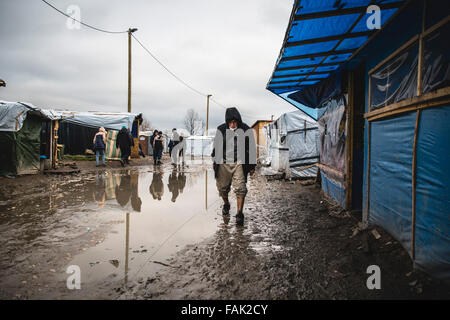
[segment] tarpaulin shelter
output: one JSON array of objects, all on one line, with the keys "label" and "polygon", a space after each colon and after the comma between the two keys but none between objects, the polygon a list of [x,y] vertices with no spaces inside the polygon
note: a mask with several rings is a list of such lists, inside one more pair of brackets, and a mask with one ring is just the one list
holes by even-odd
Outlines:
[{"label": "tarpaulin shelter", "polygon": [[282,114],[278,119],[264,127],[264,132],[266,136],[266,147],[268,151],[265,158],[260,161],[264,164],[270,164],[270,170],[264,170],[265,173],[284,173],[286,178],[307,178],[316,177],[318,168],[314,165],[319,162],[318,139],[318,122],[300,110]]},{"label": "tarpaulin shelter", "polygon": [[49,168],[54,166],[56,148],[56,138],[54,134],[54,129],[57,125],[56,121],[62,117],[51,110],[45,110],[28,103],[0,101],[0,144],[2,148],[0,155],[0,175],[9,175],[34,174],[45,168]]},{"label": "tarpaulin shelter", "polygon": [[[323,190],[348,209],[362,209],[365,226],[377,225],[384,228],[401,243],[417,266],[437,277],[450,281],[450,166],[447,153],[450,148],[450,125],[449,49],[450,2],[417,0],[405,1],[306,1],[295,1],[283,46],[267,89],[318,118],[320,133],[320,166]],[[380,30],[368,28],[369,20],[378,13],[380,18]],[[381,11],[367,13],[368,6],[376,4]]]},{"label": "tarpaulin shelter", "polygon": [[272,120],[258,120],[250,127],[254,130],[255,136],[255,140],[257,147],[257,155],[256,153],[257,158],[257,162],[260,163],[262,159],[267,157],[266,136],[264,129],[264,126],[274,121]]},{"label": "tarpaulin shelter", "polygon": [[132,156],[138,156],[138,148],[139,124],[142,120],[142,114],[126,113],[92,112],[58,111],[65,119],[60,123],[59,132],[59,142],[64,145],[64,153],[73,155],[84,154],[86,149],[92,149],[93,145],[93,139],[99,128],[103,127],[108,131],[106,151],[106,158],[112,160],[116,160],[120,158],[120,150],[116,148],[115,143],[118,132],[123,126],[129,129],[135,142],[135,146],[132,150]]}]

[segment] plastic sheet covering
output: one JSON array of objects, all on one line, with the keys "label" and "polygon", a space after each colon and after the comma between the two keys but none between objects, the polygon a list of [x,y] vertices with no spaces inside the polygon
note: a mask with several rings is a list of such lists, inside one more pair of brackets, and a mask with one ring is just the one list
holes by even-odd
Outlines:
[{"label": "plastic sheet covering", "polygon": [[21,131],[15,132],[0,132],[0,142],[3,151],[0,154],[0,174],[3,175],[30,174],[37,173],[40,168],[40,135],[42,124],[42,118],[34,115],[29,115],[22,123]]},{"label": "plastic sheet covering", "polygon": [[346,119],[345,114],[346,102],[344,96],[330,100],[325,104],[326,110],[322,116],[318,121],[319,133],[320,162],[341,172],[345,172],[345,151],[346,129]]},{"label": "plastic sheet covering", "polygon": [[370,168],[369,223],[381,226],[397,239],[410,254],[411,250],[412,183],[412,168],[413,144],[416,116],[415,111],[401,116],[380,121],[374,121],[371,125]]},{"label": "plastic sheet covering", "polygon": [[324,102],[330,98],[341,94],[342,90],[341,85],[341,78],[342,76],[340,70],[328,78],[321,81],[321,82],[314,85],[305,87],[298,91],[289,95],[288,94],[288,98],[298,102],[309,107],[314,108],[319,108]]},{"label": "plastic sheet covering", "polygon": [[317,168],[313,167],[303,170],[302,169],[307,166],[318,162],[319,158],[318,145],[318,131],[317,122],[300,110],[284,114],[274,122],[264,127],[264,132],[266,136],[266,147],[268,148],[267,159],[261,162],[271,164],[271,170],[265,170],[268,174],[272,172],[284,173],[286,178],[313,177],[317,176]]},{"label": "plastic sheet covering", "polygon": [[371,110],[377,109],[403,100],[411,98],[417,95],[418,48],[418,42],[402,51],[396,56],[385,63],[370,75],[371,83]]},{"label": "plastic sheet covering", "polygon": [[19,131],[22,127],[23,123],[26,118],[28,110],[30,110],[26,106],[11,102],[0,102],[0,131],[8,131],[12,132]]},{"label": "plastic sheet covering", "polygon": [[69,112],[64,111],[60,114],[65,118],[64,121],[74,124],[99,129],[97,128],[104,127],[105,129],[120,130],[124,126],[131,130],[135,119],[140,117],[140,114],[124,113],[99,113],[77,112]]},{"label": "plastic sheet covering", "polygon": [[417,265],[433,275],[450,281],[450,182],[450,163],[448,159],[450,143],[450,105],[442,107],[422,110],[419,123],[416,156],[417,161],[416,172],[416,220],[415,255]]},{"label": "plastic sheet covering", "polygon": [[43,118],[51,120],[56,120],[61,119],[61,115],[57,112],[53,110],[42,109],[33,105],[30,103],[12,102],[4,101],[0,101],[0,131],[6,131],[13,132],[20,131],[29,111],[30,112]]},{"label": "plastic sheet covering", "polygon": [[450,23],[446,23],[445,25],[439,28],[424,38],[424,67],[422,77],[422,87],[423,93],[425,93],[445,87],[450,86],[450,66],[449,62],[450,56],[450,48],[447,37],[450,33]]}]

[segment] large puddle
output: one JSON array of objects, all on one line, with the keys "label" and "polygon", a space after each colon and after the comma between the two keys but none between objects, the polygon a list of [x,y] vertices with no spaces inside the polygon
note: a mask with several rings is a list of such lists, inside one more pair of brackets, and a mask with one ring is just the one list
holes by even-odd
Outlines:
[{"label": "large puddle", "polygon": [[[99,297],[101,289],[109,286],[136,281],[168,266],[166,262],[170,256],[188,244],[194,244],[213,235],[222,221],[217,209],[220,203],[212,170],[206,170],[204,166],[175,169],[169,166],[155,169],[151,166],[124,170],[102,170],[76,177],[66,177],[32,187],[28,190],[17,190],[17,195],[0,202],[0,229],[2,245],[0,249],[0,298]],[[69,290],[66,285],[66,268],[73,264],[81,269],[81,290]],[[23,192],[31,193],[23,196]]]}]

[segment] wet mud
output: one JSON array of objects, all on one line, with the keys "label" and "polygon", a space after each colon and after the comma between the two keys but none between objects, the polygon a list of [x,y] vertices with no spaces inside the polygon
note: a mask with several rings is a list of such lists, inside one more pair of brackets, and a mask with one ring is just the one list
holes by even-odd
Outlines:
[{"label": "wet mud", "polygon": [[[378,240],[370,230],[362,230],[358,213],[345,212],[322,194],[319,187],[298,182],[268,180],[257,173],[249,179],[244,226],[235,225],[236,201],[231,195],[231,214],[228,218],[221,215],[221,201],[218,197],[213,174],[207,162],[178,169],[166,163],[155,167],[142,161],[138,166],[124,168],[112,166],[98,169],[88,165],[77,174],[22,177],[13,180],[0,179],[0,299],[381,299],[450,299],[448,286],[413,268],[410,258],[400,244],[379,228]],[[376,264],[381,268],[381,290],[368,290],[366,267]],[[73,264],[81,269],[81,290],[70,290],[67,286],[67,268]]]}]

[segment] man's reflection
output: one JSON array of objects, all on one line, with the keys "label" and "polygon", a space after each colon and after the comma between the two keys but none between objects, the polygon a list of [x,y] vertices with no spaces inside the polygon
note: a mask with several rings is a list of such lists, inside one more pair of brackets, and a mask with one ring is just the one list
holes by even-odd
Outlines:
[{"label": "man's reflection", "polygon": [[141,210],[142,201],[139,196],[138,191],[138,182],[139,174],[135,173],[133,174],[131,174],[131,205],[134,211],[140,212]]},{"label": "man's reflection", "polygon": [[172,192],[172,197],[170,201],[175,202],[180,193],[182,193],[186,183],[186,177],[184,173],[180,172],[180,174],[175,168],[170,175],[168,179],[168,185],[167,185],[170,192]]},{"label": "man's reflection", "polygon": [[152,182],[149,188],[149,190],[155,200],[161,200],[164,192],[164,185],[162,181],[163,176],[163,172],[154,172],[153,175]]},{"label": "man's reflection", "polygon": [[131,182],[130,175],[126,174],[121,177],[120,185],[116,186],[115,191],[116,199],[119,204],[123,207],[125,207],[129,201],[130,200],[131,192]]}]

